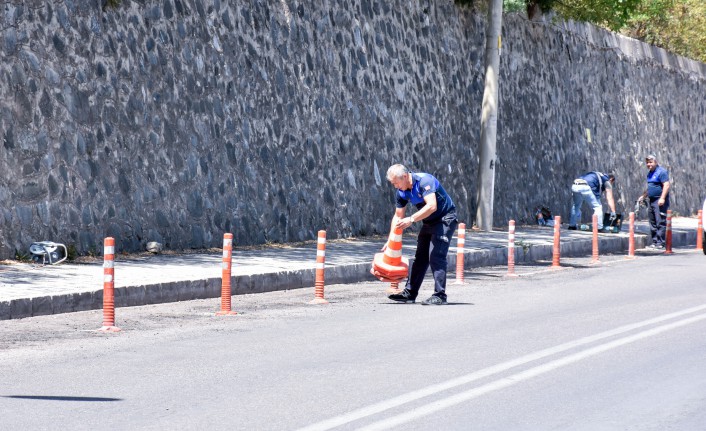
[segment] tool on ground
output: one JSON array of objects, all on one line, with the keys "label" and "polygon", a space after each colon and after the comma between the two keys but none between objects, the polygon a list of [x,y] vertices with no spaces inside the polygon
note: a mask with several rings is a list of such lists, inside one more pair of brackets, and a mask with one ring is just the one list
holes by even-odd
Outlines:
[{"label": "tool on ground", "polygon": [[[32,259],[35,263],[48,264],[52,265],[60,263],[67,259],[68,254],[66,246],[63,244],[50,241],[42,241],[40,242],[35,242],[30,245],[29,249],[32,254]],[[63,253],[61,252],[61,248],[63,248]]]}]

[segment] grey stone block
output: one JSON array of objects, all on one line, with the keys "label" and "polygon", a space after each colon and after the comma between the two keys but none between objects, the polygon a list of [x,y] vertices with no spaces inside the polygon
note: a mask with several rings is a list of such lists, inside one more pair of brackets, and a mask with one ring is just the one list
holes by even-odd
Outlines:
[{"label": "grey stone block", "polygon": [[180,281],[176,282],[169,282],[161,284],[161,300],[158,302],[177,302],[179,297],[179,291],[184,288],[183,285],[192,282],[190,281]]},{"label": "grey stone block", "polygon": [[126,294],[126,306],[136,306],[145,305],[146,303],[145,299],[146,295],[146,290],[145,286],[139,285],[141,286],[132,286],[128,287]]},{"label": "grey stone block", "polygon": [[61,294],[57,295],[52,295],[52,314],[68,313],[74,311],[74,305],[73,301],[74,297],[73,294]]},{"label": "grey stone block", "polygon": [[32,298],[32,316],[45,316],[53,313],[52,302],[51,296],[40,296],[38,297]]},{"label": "grey stone block", "polygon": [[103,305],[102,301],[103,299],[103,294],[102,290],[92,292],[86,292],[76,293],[72,295],[73,311],[83,311],[97,309],[102,309]]},{"label": "grey stone block", "polygon": [[[203,298],[211,298],[220,297],[222,288],[221,283],[221,278],[210,278],[207,283],[205,283],[204,287]],[[235,285],[232,276],[231,289],[231,293],[235,295]]]},{"label": "grey stone block", "polygon": [[6,320],[11,319],[11,302],[9,301],[0,301],[0,320]]},{"label": "grey stone block", "polygon": [[10,301],[10,315],[12,319],[23,318],[32,316],[32,303],[31,299],[17,299]]},{"label": "grey stone block", "polygon": [[162,285],[158,284],[145,285],[145,304],[154,304],[163,302],[162,297],[161,286]]},{"label": "grey stone block", "polygon": [[128,291],[129,287],[122,287],[118,288],[114,288],[114,307],[124,307],[128,305]]},{"label": "grey stone block", "polygon": [[191,280],[182,282],[176,283],[175,282],[174,289],[176,296],[175,301],[185,301],[194,299],[196,290],[197,291],[203,290],[206,280]]}]

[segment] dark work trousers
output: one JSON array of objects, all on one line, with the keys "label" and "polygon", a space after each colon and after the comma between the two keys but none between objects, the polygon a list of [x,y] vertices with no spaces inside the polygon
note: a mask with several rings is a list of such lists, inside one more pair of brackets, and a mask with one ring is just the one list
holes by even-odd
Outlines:
[{"label": "dark work trousers", "polygon": [[659,198],[650,198],[649,202],[648,213],[650,225],[652,241],[652,244],[665,245],[666,233],[666,214],[669,207],[668,201],[662,206],[658,205]]},{"label": "dark work trousers", "polygon": [[412,298],[416,298],[429,265],[433,271],[435,296],[446,299],[446,291],[447,255],[450,243],[458,223],[455,212],[446,215],[438,222],[431,224],[424,223],[419,233],[414,261],[412,265],[406,287]]}]

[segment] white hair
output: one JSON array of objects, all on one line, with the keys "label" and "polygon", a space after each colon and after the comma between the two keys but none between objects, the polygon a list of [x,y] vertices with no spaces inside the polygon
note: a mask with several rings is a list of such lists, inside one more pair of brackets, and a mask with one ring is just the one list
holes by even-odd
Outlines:
[{"label": "white hair", "polygon": [[409,172],[408,168],[401,164],[394,164],[388,168],[386,176],[387,180],[389,181],[395,178],[401,178],[406,176]]}]

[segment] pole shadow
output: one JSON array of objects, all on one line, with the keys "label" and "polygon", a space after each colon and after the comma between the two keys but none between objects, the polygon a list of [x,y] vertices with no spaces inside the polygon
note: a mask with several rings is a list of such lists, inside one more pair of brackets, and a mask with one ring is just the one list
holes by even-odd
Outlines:
[{"label": "pole shadow", "polygon": [[122,398],[94,397],[65,396],[57,396],[25,395],[7,395],[3,398],[19,399],[38,400],[59,401],[63,401],[96,402],[105,402],[122,401]]}]

